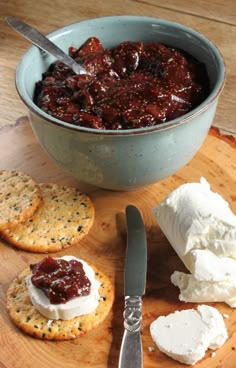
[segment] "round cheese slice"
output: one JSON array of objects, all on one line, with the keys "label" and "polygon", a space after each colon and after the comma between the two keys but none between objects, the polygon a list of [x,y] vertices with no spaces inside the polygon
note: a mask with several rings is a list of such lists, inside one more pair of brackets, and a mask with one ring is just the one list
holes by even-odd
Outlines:
[{"label": "round cheese slice", "polygon": [[182,363],[192,365],[203,358],[207,349],[209,348],[215,350],[224,344],[228,336],[224,321],[222,316],[217,309],[206,305],[199,305],[197,310],[193,309],[184,310],[173,313],[166,316],[161,316],[154,321],[150,327],[151,336],[160,350],[172,358]]}]

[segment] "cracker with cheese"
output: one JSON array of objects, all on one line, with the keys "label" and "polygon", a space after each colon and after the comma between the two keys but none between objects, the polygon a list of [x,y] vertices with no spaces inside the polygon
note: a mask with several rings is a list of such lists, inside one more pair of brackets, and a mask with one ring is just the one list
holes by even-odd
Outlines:
[{"label": "cracker with cheese", "polygon": [[10,228],[26,220],[32,216],[39,204],[41,200],[41,192],[39,186],[32,177],[24,173],[15,171],[5,170],[0,170],[0,231]]},{"label": "cracker with cheese", "polygon": [[2,231],[2,235],[8,242],[21,249],[32,252],[42,253],[59,251],[78,243],[89,231],[93,223],[95,211],[93,204],[88,196],[80,192],[75,188],[54,184],[39,184],[42,194],[42,199],[40,204],[32,216],[25,222],[6,230]]},{"label": "cracker with cheese", "polygon": [[30,268],[25,269],[12,283],[9,288],[7,294],[7,309],[10,317],[14,324],[20,329],[31,336],[41,339],[50,340],[67,340],[74,339],[81,336],[90,330],[101,324],[108,315],[112,307],[114,299],[114,288],[108,276],[102,271],[93,266],[92,267],[95,273],[95,278],[100,282],[99,293],[99,302],[95,311],[88,314],[84,314],[69,320],[64,320],[60,319],[56,320],[50,319],[39,313],[35,306],[32,303],[30,297],[29,290],[27,286],[26,277],[31,274]]}]

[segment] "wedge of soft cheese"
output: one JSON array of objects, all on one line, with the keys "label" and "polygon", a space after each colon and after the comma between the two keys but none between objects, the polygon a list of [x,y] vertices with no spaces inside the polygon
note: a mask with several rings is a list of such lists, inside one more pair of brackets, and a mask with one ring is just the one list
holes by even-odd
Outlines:
[{"label": "wedge of soft cheese", "polygon": [[232,300],[236,298],[236,281],[228,280],[230,281],[221,281],[217,282],[201,281],[197,280],[192,274],[187,274],[179,271],[175,271],[171,276],[171,282],[180,289],[179,300],[186,302],[194,302],[198,303],[207,302],[225,302],[231,306],[233,306],[234,301]]},{"label": "wedge of soft cheese", "polygon": [[65,303],[57,304],[50,304],[49,298],[43,293],[43,291],[33,285],[31,281],[31,275],[26,278],[26,282],[28,287],[30,298],[32,303],[39,312],[43,315],[49,319],[58,319],[69,320],[73,318],[84,314],[88,314],[92,312],[97,308],[99,301],[99,291],[100,283],[96,279],[94,270],[84,261],[75,257],[71,256],[65,256],[61,259],[69,260],[74,259],[82,263],[86,275],[89,279],[91,283],[91,291],[88,296],[84,296],[76,297],[72,299]]},{"label": "wedge of soft cheese", "polygon": [[179,300],[187,302],[225,302],[233,308],[236,308],[236,260],[229,257],[219,257],[212,252],[206,249],[197,249],[191,251],[190,254],[191,266],[192,274],[184,274],[186,273],[176,271],[172,274],[171,279],[172,283],[180,289]]},{"label": "wedge of soft cheese", "polygon": [[208,348],[214,350],[222,346],[228,337],[227,330],[222,316],[216,308],[204,305],[199,305],[197,310],[193,309],[178,311],[169,315],[157,318],[150,326],[150,331],[152,338],[160,350],[172,358],[182,363],[190,365],[194,364],[203,358]]},{"label": "wedge of soft cheese", "polygon": [[210,250],[218,256],[223,257],[232,257],[236,258],[236,217],[231,210],[228,203],[218,194],[211,191],[208,182],[202,177],[199,183],[190,183],[184,184],[169,194],[161,203],[161,204],[153,209],[154,216],[165,235],[187,268],[191,271],[190,252],[194,249],[206,249]]},{"label": "wedge of soft cheese", "polygon": [[211,251],[207,249],[198,249],[190,251],[190,259],[191,263],[190,267],[192,274],[194,278],[200,281],[219,282],[226,281],[230,281],[236,285],[236,259],[228,257],[220,257]]}]

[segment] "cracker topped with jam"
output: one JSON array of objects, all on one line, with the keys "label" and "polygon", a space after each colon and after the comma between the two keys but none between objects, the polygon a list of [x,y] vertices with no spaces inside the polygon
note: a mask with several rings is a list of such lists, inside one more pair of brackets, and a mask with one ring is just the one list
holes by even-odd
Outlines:
[{"label": "cracker topped with jam", "polygon": [[[102,271],[82,260],[72,256],[67,256],[57,259],[49,257],[44,259],[36,265],[32,265],[26,269],[13,281],[8,290],[7,295],[7,309],[12,322],[20,329],[31,336],[41,339],[52,340],[67,340],[77,338],[102,323],[109,313],[113,304],[114,296],[114,288],[108,276]],[[74,290],[65,297],[67,289]],[[40,275],[44,278],[44,282],[39,282]],[[55,289],[55,275],[57,275],[57,285]],[[49,280],[53,278],[54,288]],[[80,292],[85,287],[85,293]],[[75,282],[75,273],[77,273],[76,278]],[[52,294],[55,297],[51,299]]]}]

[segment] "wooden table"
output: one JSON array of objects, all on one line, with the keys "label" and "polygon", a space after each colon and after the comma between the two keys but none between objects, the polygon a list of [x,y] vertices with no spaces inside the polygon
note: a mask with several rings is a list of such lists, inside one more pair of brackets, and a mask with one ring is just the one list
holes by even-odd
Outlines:
[{"label": "wooden table", "polygon": [[[124,211],[127,204],[132,203],[141,209],[146,224],[148,244],[148,271],[146,295],[144,299],[142,332],[145,368],[163,367],[175,368],[183,366],[168,358],[155,347],[153,352],[149,348],[154,346],[149,331],[150,323],[161,314],[166,314],[177,309],[184,309],[196,306],[192,304],[185,304],[178,301],[178,291],[170,282],[170,275],[176,269],[183,270],[183,266],[157,225],[152,215],[152,208],[157,204],[172,190],[187,181],[198,181],[202,175],[210,182],[213,190],[221,194],[230,204],[232,209],[236,214],[236,144],[233,137],[236,132],[234,95],[236,88],[235,66],[236,62],[236,49],[234,45],[236,38],[236,2],[232,0],[220,0],[190,2],[185,0],[148,0],[86,1],[72,0],[68,1],[56,0],[51,3],[45,0],[14,0],[8,1],[2,0],[0,6],[0,168],[15,169],[29,173],[39,182],[56,182],[78,187],[90,195],[95,204],[96,214],[95,222],[88,236],[77,246],[70,249],[70,254],[90,260],[103,268],[112,279],[115,289],[115,303],[110,315],[101,326],[80,339],[60,343],[40,341],[22,334],[9,320],[5,306],[5,293],[12,279],[27,265],[41,259],[42,255],[19,251],[0,240],[0,348],[0,368],[79,367],[117,368],[120,345],[123,331],[123,271],[125,251],[126,231]],[[48,33],[61,26],[87,18],[118,14],[127,14],[153,16],[165,18],[186,24],[205,34],[219,47],[225,59],[227,70],[227,83],[221,96],[213,126],[220,129],[220,133],[229,137],[222,137],[216,129],[212,129],[202,147],[192,161],[173,176],[142,190],[129,193],[117,193],[100,190],[94,187],[83,185],[64,173],[50,161],[37,142],[26,117],[27,111],[16,93],[14,78],[16,66],[21,56],[30,44],[4,23],[3,16],[13,15],[34,26],[44,33]],[[225,320],[229,333],[229,338],[224,346],[219,350],[213,359],[208,351],[205,359],[196,365],[199,368],[236,368],[236,311],[221,303],[214,303],[220,311],[230,316]],[[64,251],[61,255],[69,254]]]}]

